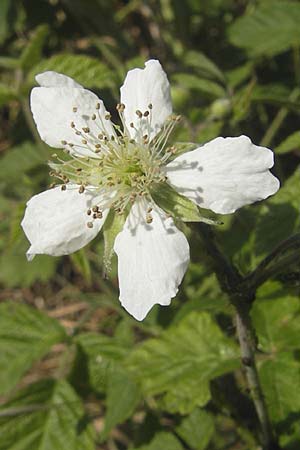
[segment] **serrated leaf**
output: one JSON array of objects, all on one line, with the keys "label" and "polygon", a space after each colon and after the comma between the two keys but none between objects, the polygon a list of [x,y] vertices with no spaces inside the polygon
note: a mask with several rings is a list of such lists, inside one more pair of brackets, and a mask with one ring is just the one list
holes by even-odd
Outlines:
[{"label": "serrated leaf", "polygon": [[226,92],[224,88],[219,84],[213,81],[198,77],[194,75],[186,73],[176,73],[172,78],[173,82],[175,82],[184,87],[190,89],[200,92],[210,98],[222,98],[226,96]]},{"label": "serrated leaf", "polygon": [[44,380],[24,389],[12,400],[0,407],[0,450],[95,450],[94,434],[90,426],[84,422],[84,409],[81,401],[71,386],[66,381]]},{"label": "serrated leaf", "polygon": [[144,445],[132,450],[183,450],[183,448],[181,444],[177,438],[172,434],[168,432],[158,432],[152,440],[151,443]]},{"label": "serrated leaf", "polygon": [[107,390],[106,405],[107,409],[106,409],[104,429],[101,434],[101,438],[102,440],[106,439],[110,431],[118,424],[123,422],[132,415],[132,414],[140,400],[140,391],[137,385],[124,370],[117,369],[112,371],[109,377]]},{"label": "serrated leaf", "polygon": [[299,27],[300,15],[300,7],[299,3],[292,1],[273,1],[271,2],[263,2],[249,14],[246,14],[242,17],[237,19],[229,28],[229,39],[231,43],[248,51],[250,55],[255,56],[266,55],[276,55],[286,50],[292,46],[300,42],[300,31]]},{"label": "serrated leaf", "polygon": [[126,345],[122,345],[122,341],[107,336],[94,333],[83,333],[76,338],[76,342],[80,347],[87,358],[89,377],[90,383],[94,390],[102,393],[107,389],[111,372],[114,368],[128,353],[128,349]]},{"label": "serrated leaf", "polygon": [[29,72],[28,77],[29,83],[34,84],[36,75],[45,71],[52,70],[61,73],[70,77],[87,88],[93,87],[96,88],[105,88],[113,86],[113,74],[109,68],[95,58],[88,56],[65,54],[60,54],[51,57],[51,58],[42,61],[38,64]]},{"label": "serrated leaf", "polygon": [[35,29],[31,38],[29,42],[24,49],[20,57],[20,62],[22,69],[26,72],[38,63],[41,59],[41,55],[43,46],[46,39],[49,33],[49,26],[44,24],[39,26]]},{"label": "serrated leaf", "polygon": [[210,224],[216,224],[221,223],[211,218],[207,218],[203,216],[196,204],[186,197],[180,194],[167,183],[163,183],[155,186],[151,192],[153,198],[156,203],[165,211],[171,215],[176,219],[179,219],[185,222],[204,222]]},{"label": "serrated leaf", "polygon": [[277,283],[269,282],[260,289],[253,306],[251,315],[259,342],[259,347],[262,351],[267,352],[289,351],[299,349],[300,347],[300,301],[298,297],[289,294]]},{"label": "serrated leaf", "polygon": [[271,419],[276,423],[285,419],[293,413],[299,413],[300,409],[300,362],[294,358],[292,353],[287,352],[277,354],[276,359],[271,359],[263,362],[259,367],[259,374],[264,394]]},{"label": "serrated leaf", "polygon": [[299,150],[300,148],[300,131],[296,131],[290,135],[279,144],[275,149],[275,153],[278,154],[282,154],[287,153],[294,150]]},{"label": "serrated leaf", "polygon": [[177,426],[176,431],[179,436],[186,442],[191,449],[198,450],[205,450],[207,447],[214,433],[215,429],[214,425],[214,421],[211,415],[207,412],[198,408],[196,408],[190,415],[183,419],[179,426]]},{"label": "serrated leaf", "polygon": [[[135,349],[125,362],[141,385],[145,395],[165,394],[169,405],[171,397],[173,406],[176,395],[179,400],[176,406],[177,411],[184,413],[191,412],[195,406],[202,406],[208,400],[207,387],[210,380],[220,375],[231,371],[239,366],[238,350],[236,344],[224,335],[208,313],[202,312],[194,312],[185,317],[182,321],[167,330],[158,338],[148,340]],[[196,394],[194,380],[198,380],[198,386]]]},{"label": "serrated leaf", "polygon": [[104,247],[104,254],[103,258],[105,273],[109,273],[111,266],[111,260],[113,256],[114,251],[113,249],[116,236],[122,231],[125,221],[124,215],[117,214],[114,210],[111,209],[105,222],[103,227]]},{"label": "serrated leaf", "polygon": [[64,341],[66,337],[65,331],[57,321],[49,317],[45,314],[31,307],[11,302],[5,302],[0,304],[0,393],[2,394],[11,390],[36,361],[43,357],[51,348],[56,343]]}]

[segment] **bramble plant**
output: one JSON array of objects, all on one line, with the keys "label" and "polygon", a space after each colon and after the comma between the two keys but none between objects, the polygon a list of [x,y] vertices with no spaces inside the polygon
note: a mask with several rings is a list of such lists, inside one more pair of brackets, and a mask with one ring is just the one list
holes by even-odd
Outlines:
[{"label": "bramble plant", "polygon": [[0,140],[0,262],[0,450],[235,450],[295,450],[299,449],[300,379],[299,264],[300,260],[299,161],[300,4],[292,0],[204,2],[181,0],[84,1],[46,0],[41,8],[32,8],[32,1],[4,0],[0,17],[0,99],[2,126]]}]

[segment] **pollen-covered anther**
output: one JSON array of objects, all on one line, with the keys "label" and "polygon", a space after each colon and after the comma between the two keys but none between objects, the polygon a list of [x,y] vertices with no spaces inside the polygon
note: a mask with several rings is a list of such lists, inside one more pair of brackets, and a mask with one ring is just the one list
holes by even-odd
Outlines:
[{"label": "pollen-covered anther", "polygon": [[64,184],[62,185],[61,186],[61,190],[64,191],[66,190],[66,185]]},{"label": "pollen-covered anther", "polygon": [[97,103],[96,106],[96,110],[100,110],[100,103]]},{"label": "pollen-covered anther", "polygon": [[104,117],[105,117],[105,120],[110,120],[111,118],[111,114],[110,113],[106,113]]},{"label": "pollen-covered anther", "polygon": [[72,121],[70,125],[72,127],[70,128],[75,128],[75,123]]},{"label": "pollen-covered anther", "polygon": [[81,194],[85,191],[85,189],[84,185],[80,185],[78,192]]},{"label": "pollen-covered anther", "polygon": [[87,222],[87,227],[89,228],[93,228],[93,223],[91,222]]},{"label": "pollen-covered anther", "polygon": [[136,110],[136,115],[141,119],[143,116],[142,112],[140,110]]},{"label": "pollen-covered anther", "polygon": [[93,113],[91,117],[92,120],[96,120],[96,114]]},{"label": "pollen-covered anther", "polygon": [[90,128],[88,127],[83,127],[82,130],[86,133],[90,133]]},{"label": "pollen-covered anther", "polygon": [[152,103],[151,102],[148,106],[148,110],[149,108],[151,110],[153,107]]},{"label": "pollen-covered anther", "polygon": [[150,113],[148,110],[146,111],[145,111],[143,115],[145,116],[143,117],[148,117]]},{"label": "pollen-covered anther", "polygon": [[94,212],[98,212],[99,208],[96,204],[95,206],[92,207],[92,211]]},{"label": "pollen-covered anther", "polygon": [[85,145],[87,144],[87,140],[83,139],[81,142]]},{"label": "pollen-covered anther", "polygon": [[75,105],[73,108],[73,111],[74,113],[78,111],[78,109]]},{"label": "pollen-covered anther", "polygon": [[146,223],[148,224],[152,223],[153,219],[152,215],[149,213],[147,213],[146,216]]}]

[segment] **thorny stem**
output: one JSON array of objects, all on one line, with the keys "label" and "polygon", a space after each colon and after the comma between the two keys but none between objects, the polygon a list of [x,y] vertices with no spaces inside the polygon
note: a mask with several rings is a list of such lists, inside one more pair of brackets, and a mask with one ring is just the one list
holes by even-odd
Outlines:
[{"label": "thorny stem", "polygon": [[246,288],[247,284],[243,283],[244,279],[235,268],[220,251],[216,243],[212,229],[208,225],[200,223],[194,225],[198,233],[201,234],[207,252],[212,260],[217,278],[223,291],[227,293],[231,303],[234,307],[236,311],[236,327],[241,353],[241,360],[244,367],[248,385],[256,411],[261,431],[261,438],[264,450],[278,450],[280,449],[273,434],[271,424],[259,379],[255,359],[255,338],[249,313],[251,304],[255,298],[255,291]]}]

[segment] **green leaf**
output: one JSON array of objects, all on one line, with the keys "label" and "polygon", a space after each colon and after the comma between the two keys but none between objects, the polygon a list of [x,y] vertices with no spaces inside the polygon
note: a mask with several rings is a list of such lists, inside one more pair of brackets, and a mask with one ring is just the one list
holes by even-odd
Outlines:
[{"label": "green leaf", "polygon": [[248,51],[250,55],[257,57],[263,55],[276,55],[288,49],[292,46],[300,43],[300,31],[299,27],[300,15],[300,4],[293,1],[274,1],[270,2],[262,2],[249,14],[237,19],[229,29],[229,39],[231,43]]},{"label": "green leaf", "polygon": [[88,88],[92,87],[97,88],[106,88],[112,86],[114,77],[113,74],[107,66],[99,61],[95,58],[87,56],[67,54],[60,54],[51,57],[47,60],[42,61],[31,70],[28,76],[28,81],[32,84],[34,84],[34,76],[45,71],[52,70],[68,76],[74,79],[79,83]]},{"label": "green leaf", "polygon": [[299,414],[300,408],[300,362],[294,359],[293,353],[279,353],[276,358],[265,361],[259,366],[259,374],[269,413],[272,420],[276,422],[282,421],[293,413]]},{"label": "green leaf", "polygon": [[128,353],[128,349],[127,344],[123,345],[122,341],[117,339],[111,338],[107,336],[94,333],[82,333],[76,339],[76,341],[87,358],[89,377],[89,381],[94,390],[101,393],[107,389],[112,371],[118,364]]},{"label": "green leaf", "polygon": [[85,423],[84,410],[80,399],[69,384],[63,380],[43,380],[24,389],[12,400],[0,407],[0,450],[95,450],[94,435],[91,427]]},{"label": "green leaf", "polygon": [[300,148],[300,131],[296,131],[290,135],[280,143],[280,145],[275,148],[275,153],[280,154],[282,154],[290,152],[297,149],[298,151]]},{"label": "green leaf", "polygon": [[181,423],[176,429],[176,431],[180,437],[184,440],[191,449],[198,450],[205,450],[207,447],[214,433],[215,429],[214,425],[214,421],[211,415],[205,411],[198,408],[196,408],[189,416],[183,419]]},{"label": "green leaf", "polygon": [[203,94],[210,98],[222,98],[226,96],[226,92],[224,88],[219,84],[210,80],[204,79],[191,74],[183,73],[176,73],[172,78],[172,80],[180,85],[185,88],[194,90]]},{"label": "green leaf", "polygon": [[183,448],[181,444],[177,438],[172,434],[168,432],[158,432],[152,440],[150,444],[144,445],[138,448],[134,449],[135,450],[183,450]]},{"label": "green leaf", "polygon": [[238,350],[236,344],[224,335],[208,313],[202,312],[194,312],[185,317],[178,323],[164,332],[160,337],[146,341],[134,350],[125,362],[141,385],[145,395],[165,394],[165,400],[168,406],[172,405],[173,412],[178,411],[183,414],[190,412],[197,406],[203,406],[209,399],[208,383],[212,379],[233,370],[239,366]]},{"label": "green leaf", "polygon": [[38,63],[41,59],[42,48],[49,33],[49,29],[48,25],[40,25],[35,29],[31,38],[29,42],[24,49],[20,57],[20,61],[22,69],[27,72],[29,70]]},{"label": "green leaf", "polygon": [[2,83],[0,83],[0,107],[4,105],[13,100],[15,100],[18,98],[17,93],[14,89]]},{"label": "green leaf", "polygon": [[20,179],[23,174],[31,169],[40,165],[46,165],[46,160],[50,155],[49,151],[46,147],[42,146],[38,146],[31,142],[26,141],[21,144],[17,146],[11,148],[6,151],[4,155],[0,160],[0,181],[8,182],[12,183]]},{"label": "green leaf", "polygon": [[201,52],[193,51],[187,51],[183,56],[183,63],[187,66],[194,68],[197,72],[201,78],[207,78],[219,81],[219,82],[224,83],[225,81],[225,77],[221,71],[213,61],[209,59],[206,55]]},{"label": "green leaf", "polygon": [[257,299],[254,303],[252,310],[252,318],[253,322],[259,342],[259,347],[262,351],[274,353],[280,351],[288,351],[295,350],[300,348],[300,301],[298,297],[289,294],[283,290],[279,283],[269,282],[262,287],[258,292]]},{"label": "green leaf", "polygon": [[34,363],[47,354],[53,345],[66,339],[66,335],[64,330],[56,320],[49,317],[43,313],[31,307],[11,302],[4,302],[0,304],[0,394],[10,391],[27,371],[31,368]]},{"label": "green leaf", "polygon": [[31,286],[36,281],[47,281],[54,276],[59,259],[46,255],[39,255],[32,260],[34,261],[28,262],[25,255],[27,249],[29,245],[22,231],[20,226],[18,226],[18,232],[21,234],[17,236],[18,242],[14,243],[11,245],[7,242],[4,250],[0,255],[0,265],[1,269],[0,274],[0,282],[4,283],[7,287],[15,287],[22,286],[22,288]]},{"label": "green leaf", "polygon": [[111,262],[114,252],[113,248],[116,236],[122,231],[124,223],[125,223],[125,219],[124,215],[117,214],[114,210],[111,209],[106,219],[103,227],[104,245],[104,257],[103,255],[104,269],[106,274],[110,272],[111,266]]},{"label": "green leaf", "polygon": [[132,415],[140,399],[140,391],[137,385],[124,370],[116,369],[118,370],[112,370],[108,382],[106,403],[107,411],[106,409],[104,429],[101,434],[101,438],[102,440],[106,439],[110,431],[118,424],[123,422]]},{"label": "green leaf", "polygon": [[210,224],[220,224],[220,222],[212,218],[208,218],[204,217],[195,203],[194,203],[186,197],[180,194],[167,183],[161,183],[163,184],[156,185],[151,192],[153,198],[156,203],[165,211],[171,215],[175,218],[187,222],[204,222]]}]

